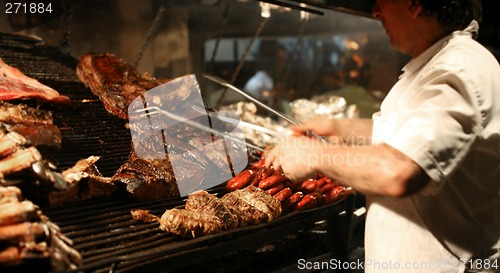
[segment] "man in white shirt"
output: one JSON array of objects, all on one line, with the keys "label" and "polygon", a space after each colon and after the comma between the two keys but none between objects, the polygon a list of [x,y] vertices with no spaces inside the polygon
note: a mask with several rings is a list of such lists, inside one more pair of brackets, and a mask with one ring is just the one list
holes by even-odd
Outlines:
[{"label": "man in white shirt", "polygon": [[348,141],[350,145],[327,144],[304,136],[286,138],[266,155],[266,164],[284,172],[289,178],[299,180],[322,173],[366,195],[368,204],[365,239],[365,272],[500,272],[500,66],[491,53],[473,39],[477,34],[481,8],[479,0],[377,0],[372,15],[381,21],[393,47],[403,53],[410,55],[412,59],[404,68],[402,74],[381,105],[381,111],[375,114],[372,120],[313,120],[293,128],[299,136],[310,130],[324,136],[335,136]]}]

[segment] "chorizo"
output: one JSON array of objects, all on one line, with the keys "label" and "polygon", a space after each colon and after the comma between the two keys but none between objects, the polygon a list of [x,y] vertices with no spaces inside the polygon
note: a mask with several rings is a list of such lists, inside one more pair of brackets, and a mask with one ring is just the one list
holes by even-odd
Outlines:
[{"label": "chorizo", "polygon": [[292,190],[288,187],[286,187],[274,195],[273,196],[281,202],[283,202],[287,199],[292,195]]},{"label": "chorizo", "polygon": [[260,177],[261,180],[265,179],[269,177],[274,173],[274,169],[270,168],[267,168],[266,170],[266,167],[261,175],[261,179]]},{"label": "chorizo", "polygon": [[259,183],[258,187],[263,190],[266,190],[284,181],[285,180],[285,176],[280,174],[276,175],[273,175],[264,179],[262,179]]},{"label": "chorizo", "polygon": [[283,202],[283,206],[286,208],[290,208],[291,207],[303,198],[304,195],[305,194],[299,191],[294,193],[291,196]]},{"label": "chorizo", "polygon": [[253,169],[260,169],[264,168],[265,164],[265,160],[263,158],[257,161],[252,163],[250,168]]},{"label": "chorizo", "polygon": [[283,183],[279,183],[281,184],[278,184],[266,190],[267,193],[271,195],[274,195],[285,188],[284,184]]},{"label": "chorizo", "polygon": [[300,211],[310,209],[315,207],[321,204],[322,200],[322,195],[318,193],[311,193],[306,195],[296,204],[295,208]]},{"label": "chorizo", "polygon": [[314,191],[317,187],[317,182],[314,180],[307,180],[303,182],[300,188],[303,192],[308,193],[310,193]]},{"label": "chorizo", "polygon": [[327,184],[328,180],[329,180],[328,177],[322,177],[316,180],[317,187],[321,188],[322,187],[326,184]]},{"label": "chorizo", "polygon": [[333,183],[329,183],[325,184],[322,188],[321,186],[321,192],[326,194],[326,193],[330,192],[334,187],[335,189],[335,184]]},{"label": "chorizo", "polygon": [[263,173],[266,170],[263,168],[258,170],[257,170],[254,175],[254,178],[250,181],[249,185],[251,185],[257,187],[260,181],[261,181],[261,177]]},{"label": "chorizo", "polygon": [[244,171],[232,178],[227,182],[226,188],[230,190],[242,189],[243,188],[248,185],[248,184],[252,179],[254,176],[253,172],[250,170],[244,170]]}]

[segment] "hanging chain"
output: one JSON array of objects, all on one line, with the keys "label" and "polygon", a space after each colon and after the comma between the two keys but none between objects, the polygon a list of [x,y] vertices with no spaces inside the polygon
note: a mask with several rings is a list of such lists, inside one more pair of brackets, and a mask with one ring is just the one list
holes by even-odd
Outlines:
[{"label": "hanging chain", "polygon": [[134,63],[134,67],[137,68],[138,64],[142,58],[145,51],[153,37],[155,35],[160,24],[161,19],[166,10],[165,0],[162,0],[161,3],[160,7],[157,12],[150,28],[149,29],[144,42],[141,47]]},{"label": "hanging chain", "polygon": [[72,0],[69,7],[68,11],[65,15],[65,30],[63,35],[63,39],[60,44],[60,48],[62,52],[68,55],[72,54],[71,53],[71,47],[69,43],[69,36],[71,32],[71,25],[74,13],[75,10],[78,2],[78,0]]},{"label": "hanging chain", "polygon": [[[241,70],[244,65],[246,58],[252,47],[255,41],[260,35],[265,26],[268,21],[269,17],[268,18],[264,18],[256,32],[247,46],[245,51],[236,69],[231,78],[230,83],[234,84],[235,81]],[[228,88],[225,88],[219,99],[216,104],[216,109],[219,109],[228,90]]]}]

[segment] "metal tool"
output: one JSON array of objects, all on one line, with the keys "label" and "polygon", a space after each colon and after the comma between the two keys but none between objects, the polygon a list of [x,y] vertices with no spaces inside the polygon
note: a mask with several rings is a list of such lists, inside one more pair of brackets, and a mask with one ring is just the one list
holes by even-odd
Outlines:
[{"label": "metal tool", "polygon": [[243,121],[236,119],[228,117],[221,115],[219,115],[216,117],[222,121],[246,128],[263,133],[276,137],[281,137],[284,135],[283,134],[273,130],[257,125]]},{"label": "metal tool", "polygon": [[264,149],[255,145],[249,143],[243,140],[233,136],[225,132],[220,132],[213,129],[192,121],[183,117],[179,116],[175,114],[164,110],[155,106],[151,106],[153,107],[148,107],[141,109],[136,110],[136,113],[144,112],[138,117],[143,117],[155,115],[162,114],[179,122],[181,122],[200,130],[212,133],[212,134],[225,137],[233,141],[238,143],[249,147],[259,151],[264,152]]},{"label": "metal tool", "polygon": [[[208,75],[202,75],[206,78],[240,94],[254,103],[268,111],[278,116],[291,124],[296,125],[300,125],[300,122],[280,112],[275,110],[249,95],[245,92],[237,88],[228,82],[223,79],[216,76]],[[314,137],[322,141],[322,142],[326,142],[326,138],[322,137],[311,131],[306,132],[306,136]]]}]

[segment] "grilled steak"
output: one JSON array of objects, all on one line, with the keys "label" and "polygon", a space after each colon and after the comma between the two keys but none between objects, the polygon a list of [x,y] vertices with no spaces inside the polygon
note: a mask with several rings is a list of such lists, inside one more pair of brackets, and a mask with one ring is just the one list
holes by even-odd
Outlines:
[{"label": "grilled steak", "polygon": [[160,80],[145,76],[140,75],[135,68],[113,54],[106,53],[104,54],[87,54],[83,55],[80,62],[77,67],[77,76],[94,94],[100,98],[108,112],[123,119],[128,119],[128,106],[134,99],[151,89],[166,82],[166,80]]},{"label": "grilled steak", "polygon": [[115,181],[122,182],[125,186],[126,192],[130,194],[130,196],[138,200],[151,200],[179,194],[178,191],[171,166],[169,160],[162,160],[149,161],[138,158],[139,159],[134,159],[123,164],[112,178]]},{"label": "grilled steak", "polygon": [[5,101],[19,100],[34,99],[59,104],[70,104],[70,99],[66,96],[62,96],[55,90],[41,83],[36,80],[25,75],[18,69],[7,64],[0,58],[0,100]]},{"label": "grilled steak", "polygon": [[[195,191],[201,189],[205,179],[216,179],[224,170],[218,166],[227,166],[227,156],[222,146],[222,153],[217,153],[212,146],[198,148],[189,144],[190,140],[197,139],[204,142],[212,143],[211,139],[209,134],[179,124],[163,131],[151,130],[145,125],[134,127],[132,138],[132,150],[128,161],[122,165],[112,178],[126,184],[126,191],[138,200],[150,200],[179,194],[179,188],[176,183],[182,182],[183,193]],[[219,183],[224,182],[222,178]],[[218,158],[212,155],[219,155]]]},{"label": "grilled steak", "polygon": [[218,198],[214,195],[210,194],[204,190],[200,190],[193,193],[189,195],[185,205],[186,210],[196,211],[204,214],[217,216],[221,220],[222,224],[222,229],[230,229],[238,227],[238,217],[232,213],[226,205]]}]

